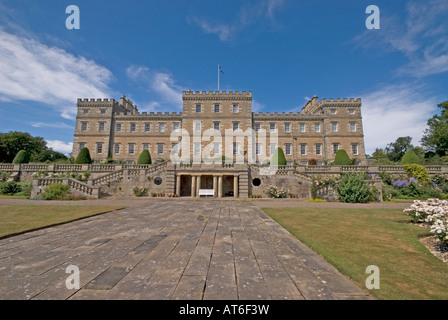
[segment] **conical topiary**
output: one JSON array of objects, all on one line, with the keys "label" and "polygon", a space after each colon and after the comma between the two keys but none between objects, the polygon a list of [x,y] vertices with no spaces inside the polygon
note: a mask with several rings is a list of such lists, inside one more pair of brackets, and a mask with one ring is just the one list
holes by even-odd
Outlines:
[{"label": "conical topiary", "polygon": [[272,157],[271,162],[271,166],[281,166],[286,165],[286,158],[282,149],[280,147],[276,149]]},{"label": "conical topiary", "polygon": [[28,153],[24,150],[20,150],[14,158],[12,163],[17,164],[24,163],[28,163],[30,158]]},{"label": "conical topiary", "polygon": [[151,164],[152,162],[150,154],[148,150],[143,150],[139,157],[137,161],[137,164]]},{"label": "conical topiary", "polygon": [[403,157],[401,161],[401,163],[402,165],[407,164],[421,164],[421,162],[419,158],[416,153],[412,150],[408,150]]},{"label": "conical topiary", "polygon": [[92,162],[92,161],[89,150],[86,146],[85,148],[82,149],[75,160],[75,164],[91,164]]},{"label": "conical topiary", "polygon": [[352,162],[348,155],[346,151],[342,149],[339,149],[336,154],[334,162],[334,165],[351,165],[352,163]]}]

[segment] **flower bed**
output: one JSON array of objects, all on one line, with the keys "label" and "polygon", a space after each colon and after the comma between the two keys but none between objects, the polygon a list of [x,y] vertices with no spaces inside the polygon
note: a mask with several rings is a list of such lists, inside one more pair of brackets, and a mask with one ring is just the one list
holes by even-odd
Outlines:
[{"label": "flower bed", "polygon": [[270,184],[270,188],[267,191],[268,194],[273,198],[286,198],[289,193],[289,190],[288,190],[271,185]]},{"label": "flower bed", "polygon": [[409,215],[414,223],[421,223],[429,227],[432,234],[441,241],[443,245],[448,245],[448,200],[440,200],[435,198],[433,199],[429,199],[425,201],[415,200],[413,204],[408,209],[404,209],[404,212]]}]

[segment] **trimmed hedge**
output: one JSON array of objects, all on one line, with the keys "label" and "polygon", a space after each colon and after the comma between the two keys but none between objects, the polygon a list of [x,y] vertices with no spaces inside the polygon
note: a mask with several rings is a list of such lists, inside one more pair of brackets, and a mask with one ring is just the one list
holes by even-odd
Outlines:
[{"label": "trimmed hedge", "polygon": [[352,165],[352,162],[348,155],[346,151],[342,149],[339,149],[336,154],[334,162],[334,165]]},{"label": "trimmed hedge", "polygon": [[148,150],[143,150],[139,157],[137,161],[137,164],[151,164],[152,162],[150,154]]},{"label": "trimmed hedge", "polygon": [[27,163],[29,162],[30,158],[29,154],[24,150],[20,150],[14,158],[12,163],[16,164]]},{"label": "trimmed hedge", "polygon": [[419,158],[416,153],[412,150],[408,150],[403,157],[401,161],[401,163],[402,165],[407,164],[421,164],[421,162]]},{"label": "trimmed hedge", "polygon": [[92,162],[92,161],[89,150],[86,146],[85,148],[81,149],[81,150],[74,162],[76,164],[91,164]]},{"label": "trimmed hedge", "polygon": [[275,151],[272,157],[271,161],[271,165],[274,166],[282,166],[286,165],[286,158],[282,149],[283,148],[278,147]]}]

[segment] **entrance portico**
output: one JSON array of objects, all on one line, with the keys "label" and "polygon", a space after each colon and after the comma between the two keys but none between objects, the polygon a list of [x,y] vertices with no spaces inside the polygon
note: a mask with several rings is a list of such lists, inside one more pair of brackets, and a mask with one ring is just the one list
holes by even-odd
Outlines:
[{"label": "entrance portico", "polygon": [[[180,196],[200,197],[201,194],[210,194],[210,190],[212,190],[213,197],[217,198],[230,197],[239,198],[239,172],[226,172],[220,173],[206,172],[202,173],[196,172],[193,173],[189,172],[180,172],[176,174],[176,193]],[[206,190],[209,192],[201,192],[201,190]]]}]

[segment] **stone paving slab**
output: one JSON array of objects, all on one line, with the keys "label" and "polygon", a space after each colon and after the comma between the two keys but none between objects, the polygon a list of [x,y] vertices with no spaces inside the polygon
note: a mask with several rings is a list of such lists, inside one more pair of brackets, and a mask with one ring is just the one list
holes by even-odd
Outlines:
[{"label": "stone paving slab", "polygon": [[[0,240],[0,299],[125,299],[188,300],[239,300],[372,299],[370,295],[313,252],[265,214],[253,202],[211,200],[189,201],[178,199],[137,201],[129,208]],[[71,265],[77,266],[80,271],[80,289],[66,289],[66,268]]]}]

